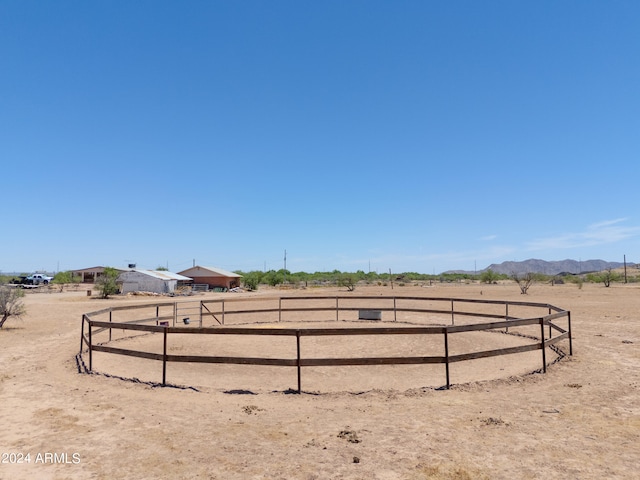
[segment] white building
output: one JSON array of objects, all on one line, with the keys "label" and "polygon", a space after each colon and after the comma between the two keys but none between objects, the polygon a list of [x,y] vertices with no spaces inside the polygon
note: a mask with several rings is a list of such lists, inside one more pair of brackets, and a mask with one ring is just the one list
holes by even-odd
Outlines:
[{"label": "white building", "polygon": [[133,270],[123,272],[119,275],[118,280],[122,285],[121,292],[124,294],[132,292],[150,292],[162,294],[170,293],[174,293],[178,285],[182,283],[191,282],[192,278],[166,271],[131,269]]}]

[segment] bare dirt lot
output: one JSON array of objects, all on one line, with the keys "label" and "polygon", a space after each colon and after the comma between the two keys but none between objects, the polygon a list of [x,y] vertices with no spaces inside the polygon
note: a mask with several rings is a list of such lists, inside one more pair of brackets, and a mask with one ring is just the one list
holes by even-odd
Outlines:
[{"label": "bare dirt lot", "polygon": [[[640,287],[635,285],[583,285],[534,285],[525,298],[514,284],[499,285],[439,285],[432,287],[360,287],[352,294],[476,298],[549,303],[572,311],[574,355],[549,366],[546,374],[530,373],[540,368],[539,353],[510,355],[499,362],[471,361],[454,365],[451,390],[436,389],[443,383],[442,365],[430,373],[415,366],[325,368],[310,372],[304,379],[302,396],[290,392],[296,387],[295,369],[230,365],[168,366],[169,382],[195,388],[160,387],[99,375],[79,374],[75,359],[80,343],[81,314],[114,305],[149,303],[157,299],[138,298],[95,299],[82,292],[26,294],[27,316],[8,320],[0,334],[0,479],[166,478],[241,479],[441,479],[636,478],[640,460]],[[162,369],[159,362],[105,355],[95,357],[95,370],[159,382]],[[212,297],[349,294],[337,289],[205,294]],[[502,336],[487,334],[492,339],[472,337],[461,348],[484,342],[504,341]],[[399,344],[401,336],[388,349],[418,349],[414,344]],[[176,353],[194,346],[177,343],[171,346]],[[133,341],[139,347],[151,341],[149,336]],[[340,347],[358,351],[367,346],[350,344]],[[265,348],[248,344],[249,354]],[[195,346],[203,352],[212,347],[207,344]],[[332,348],[315,344],[320,353]]]}]

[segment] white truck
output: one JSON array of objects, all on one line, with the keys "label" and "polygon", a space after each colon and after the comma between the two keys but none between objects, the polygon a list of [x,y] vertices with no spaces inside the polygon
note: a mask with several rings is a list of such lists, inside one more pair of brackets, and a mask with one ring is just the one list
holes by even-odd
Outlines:
[{"label": "white truck", "polygon": [[39,285],[43,284],[46,285],[50,283],[53,279],[53,277],[48,276],[44,274],[39,273],[35,273],[26,277],[26,284],[33,285]]}]

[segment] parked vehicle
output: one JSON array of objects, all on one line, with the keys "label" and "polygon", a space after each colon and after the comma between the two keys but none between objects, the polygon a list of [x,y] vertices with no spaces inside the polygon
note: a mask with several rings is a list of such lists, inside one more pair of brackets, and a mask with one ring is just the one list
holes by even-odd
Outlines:
[{"label": "parked vehicle", "polygon": [[27,276],[21,276],[14,278],[10,281],[10,285],[18,285],[24,287],[29,286],[48,285],[54,278],[46,275],[46,274],[37,273]]},{"label": "parked vehicle", "polygon": [[12,278],[9,284],[12,285],[26,285],[27,283],[27,276],[21,276]]},{"label": "parked vehicle", "polygon": [[45,285],[50,283],[53,279],[53,277],[48,276],[45,274],[36,273],[29,276],[26,279],[28,283],[26,284],[38,285],[43,284]]}]

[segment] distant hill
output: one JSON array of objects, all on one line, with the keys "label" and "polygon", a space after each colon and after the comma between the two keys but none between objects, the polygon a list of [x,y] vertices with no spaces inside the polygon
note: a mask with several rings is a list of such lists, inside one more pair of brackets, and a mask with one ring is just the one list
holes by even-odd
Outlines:
[{"label": "distant hill", "polygon": [[[482,270],[477,273],[491,269],[493,271],[497,273],[510,275],[514,273],[520,274],[525,273],[539,273],[547,275],[557,275],[563,273],[575,274],[602,271],[609,268],[614,269],[625,265],[621,262],[609,262],[602,260],[588,260],[578,261],[574,260],[548,261],[537,259],[531,259],[520,262],[506,261],[499,264],[493,264]],[[474,273],[472,272],[450,271],[444,273]],[[631,263],[627,263],[628,267],[636,265]]]}]

